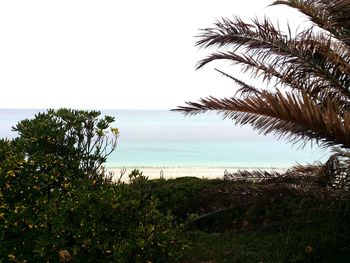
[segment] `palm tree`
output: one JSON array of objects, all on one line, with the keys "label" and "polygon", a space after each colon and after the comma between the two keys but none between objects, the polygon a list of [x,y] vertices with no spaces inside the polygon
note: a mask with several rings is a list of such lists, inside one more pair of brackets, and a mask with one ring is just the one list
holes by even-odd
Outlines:
[{"label": "palm tree", "polygon": [[213,111],[217,111],[225,116],[234,120],[239,125],[249,124],[263,134],[271,133],[293,142],[302,142],[315,141],[322,147],[337,147],[337,156],[345,156],[350,147],[350,0],[277,0],[271,5],[285,5],[297,10],[306,15],[312,24],[307,28],[292,34],[289,26],[286,34],[267,18],[261,21],[255,19],[248,23],[237,17],[233,19],[222,19],[216,22],[214,27],[203,29],[196,44],[205,48],[218,48],[217,52],[212,53],[198,63],[198,69],[213,61],[220,60],[226,60],[235,65],[240,66],[243,72],[250,73],[250,78],[260,80],[265,84],[265,88],[257,87],[225,72],[218,71],[233,80],[239,88],[236,94],[230,98],[218,98],[212,97],[202,98],[197,102],[187,102],[185,106],[181,106],[174,110],[190,115]]}]

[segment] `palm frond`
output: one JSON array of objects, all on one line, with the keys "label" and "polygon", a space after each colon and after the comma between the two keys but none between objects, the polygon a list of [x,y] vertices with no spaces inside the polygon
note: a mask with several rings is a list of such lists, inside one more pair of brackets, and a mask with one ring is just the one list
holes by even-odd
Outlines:
[{"label": "palm frond", "polygon": [[259,77],[263,76],[265,80],[270,81],[273,77],[279,83],[298,89],[303,89],[311,94],[317,94],[321,93],[322,97],[326,97],[329,92],[340,100],[345,101],[350,99],[350,51],[346,48],[339,44],[333,43],[329,37],[322,33],[314,34],[311,29],[300,32],[295,38],[282,33],[279,29],[274,27],[271,22],[267,19],[261,22],[255,20],[249,24],[245,23],[237,17],[235,20],[224,19],[216,22],[215,28],[204,29],[197,44],[203,47],[212,47],[214,46],[227,49],[227,51],[215,52],[199,62],[197,68],[200,68],[214,60],[227,60],[235,64],[243,66],[243,71],[252,71],[251,77]]},{"label": "palm frond", "polygon": [[271,5],[286,5],[295,9],[306,15],[309,19],[319,27],[328,32],[335,38],[344,43],[348,46],[350,46],[350,19],[349,21],[350,13],[350,0],[331,0],[333,1],[325,0],[278,0]]},{"label": "palm frond", "polygon": [[243,170],[231,173],[225,173],[224,180],[244,181],[257,183],[261,183],[270,185],[273,184],[277,186],[280,185],[287,186],[291,189],[306,191],[317,188],[326,186],[330,184],[330,181],[323,175],[322,171],[324,171],[324,165],[316,166],[305,166],[299,165],[285,172],[281,172],[275,171],[270,172],[258,170],[251,171]]},{"label": "palm frond", "polygon": [[275,178],[279,178],[282,174],[281,172],[275,171],[270,172],[258,170],[251,171],[243,170],[239,170],[239,171],[231,173],[227,171],[224,175],[224,180],[233,180],[238,181],[242,180],[244,181],[261,182],[270,180]]},{"label": "palm frond", "polygon": [[234,120],[239,125],[249,124],[263,134],[272,133],[276,135],[280,138],[285,138],[295,142],[302,141],[315,140],[325,147],[336,145],[346,148],[350,148],[350,138],[348,135],[350,132],[350,112],[345,112],[340,117],[337,105],[332,101],[327,102],[326,107],[317,104],[305,94],[300,97],[288,92],[284,94],[279,91],[272,93],[264,90],[259,96],[251,96],[244,99],[230,98],[219,99],[212,97],[201,99],[199,103],[193,102],[187,102],[188,106],[181,106],[176,110],[188,115],[192,115],[205,112],[211,110],[217,111],[225,116]]}]

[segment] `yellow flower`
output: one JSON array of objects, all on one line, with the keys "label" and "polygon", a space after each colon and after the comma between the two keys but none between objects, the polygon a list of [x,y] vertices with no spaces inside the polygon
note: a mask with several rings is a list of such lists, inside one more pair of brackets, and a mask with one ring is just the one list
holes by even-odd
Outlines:
[{"label": "yellow flower", "polygon": [[119,134],[119,129],[117,128],[111,128],[112,133],[117,137]]}]

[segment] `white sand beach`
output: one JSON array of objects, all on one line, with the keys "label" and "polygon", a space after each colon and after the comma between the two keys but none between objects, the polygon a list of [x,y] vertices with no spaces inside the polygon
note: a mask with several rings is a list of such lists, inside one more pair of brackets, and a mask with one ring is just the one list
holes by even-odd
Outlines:
[{"label": "white sand beach", "polygon": [[165,179],[181,177],[193,177],[213,179],[218,178],[223,178],[225,171],[231,173],[236,172],[239,170],[246,170],[250,171],[257,170],[273,171],[277,171],[281,172],[286,171],[286,168],[266,167],[210,167],[199,167],[193,166],[195,167],[113,167],[107,168],[107,171],[114,173],[114,178],[118,179],[123,169],[125,169],[125,173],[122,179],[124,180],[128,180],[128,176],[133,169],[138,169],[144,173],[142,174],[146,176],[150,179],[156,179],[162,177]]}]

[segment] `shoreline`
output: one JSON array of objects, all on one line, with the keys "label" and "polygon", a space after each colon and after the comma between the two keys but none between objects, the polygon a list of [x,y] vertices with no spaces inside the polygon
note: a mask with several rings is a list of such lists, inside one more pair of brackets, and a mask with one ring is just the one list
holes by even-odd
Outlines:
[{"label": "shoreline", "polygon": [[118,179],[124,168],[125,170],[124,177],[123,175],[122,181],[128,180],[128,175],[135,169],[139,169],[144,175],[150,179],[157,179],[161,178],[168,179],[182,177],[194,177],[211,179],[222,178],[224,177],[225,172],[232,173],[242,170],[252,171],[257,170],[283,172],[289,168],[281,167],[256,167],[218,166],[162,166],[156,167],[136,166],[128,167],[106,167],[107,172],[111,172],[114,173],[114,178]]}]

